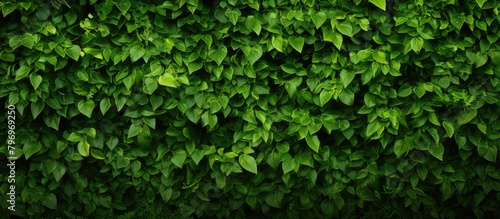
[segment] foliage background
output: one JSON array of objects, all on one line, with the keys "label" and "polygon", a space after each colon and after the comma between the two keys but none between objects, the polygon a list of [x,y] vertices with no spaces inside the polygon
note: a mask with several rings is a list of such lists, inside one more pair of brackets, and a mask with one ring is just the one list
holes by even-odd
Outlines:
[{"label": "foliage background", "polygon": [[[214,217],[318,217],[367,218],[396,217],[439,218],[486,217],[500,214],[500,177],[497,160],[500,132],[498,93],[500,89],[499,1],[419,0],[407,2],[376,0],[254,0],[102,1],[26,0],[0,2],[3,17],[0,26],[0,98],[5,108],[10,104],[16,105],[17,184],[16,215],[28,217],[109,217],[130,218],[143,216],[179,218]],[[7,179],[7,168],[2,164],[0,176]],[[1,184],[2,197],[6,199],[7,184]],[[2,125],[0,133],[7,133],[7,127]],[[3,210],[8,203],[0,201]],[[7,156],[6,146],[1,151]]]}]

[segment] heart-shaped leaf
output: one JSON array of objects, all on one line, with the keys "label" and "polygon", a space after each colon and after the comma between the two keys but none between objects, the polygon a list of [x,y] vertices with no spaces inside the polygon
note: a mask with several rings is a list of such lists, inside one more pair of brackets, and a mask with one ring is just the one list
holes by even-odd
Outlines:
[{"label": "heart-shaped leaf", "polygon": [[302,37],[296,37],[290,36],[288,40],[293,48],[300,53],[302,52],[302,49],[304,45],[305,39]]}]

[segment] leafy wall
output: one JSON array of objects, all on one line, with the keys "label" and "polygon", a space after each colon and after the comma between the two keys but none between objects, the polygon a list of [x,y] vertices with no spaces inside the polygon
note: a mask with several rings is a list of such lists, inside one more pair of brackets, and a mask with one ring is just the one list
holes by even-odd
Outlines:
[{"label": "leafy wall", "polygon": [[[391,217],[450,218],[467,216],[480,218],[500,214],[500,178],[498,160],[500,129],[498,93],[500,89],[499,2],[482,0],[387,1],[383,0],[235,0],[102,1],[26,0],[0,2],[3,17],[0,23],[0,97],[5,110],[9,104],[16,107],[16,208],[15,215],[34,217],[111,217],[132,218],[147,214],[174,218],[201,217],[315,217],[370,218]],[[8,133],[7,117],[1,116],[0,133]],[[8,169],[2,164],[0,176],[7,179]],[[2,197],[7,198],[8,184],[2,184]],[[2,154],[9,155],[7,147],[1,147]],[[7,209],[9,203],[1,201],[2,209]]]}]

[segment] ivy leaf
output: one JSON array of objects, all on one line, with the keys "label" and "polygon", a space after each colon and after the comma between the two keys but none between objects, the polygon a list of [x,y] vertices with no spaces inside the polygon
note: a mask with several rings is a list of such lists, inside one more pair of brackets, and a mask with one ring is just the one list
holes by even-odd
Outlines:
[{"label": "ivy leaf", "polygon": [[317,30],[318,29],[323,25],[323,24],[326,20],[326,15],[325,13],[320,11],[320,12],[315,13],[311,14],[311,18]]},{"label": "ivy leaf", "polygon": [[65,53],[71,58],[76,61],[78,61],[78,60],[80,56],[81,49],[78,45],[74,45],[70,47],[65,49]]},{"label": "ivy leaf", "polygon": [[229,18],[230,22],[234,25],[236,25],[237,22],[239,17],[241,16],[241,13],[239,9],[234,10],[230,9],[227,9],[225,12],[225,16]]},{"label": "ivy leaf", "polygon": [[342,69],[340,73],[340,78],[342,83],[345,89],[351,83],[355,76],[355,73],[353,72],[349,72],[348,70]]},{"label": "ivy leaf", "polygon": [[289,157],[282,162],[282,166],[283,174],[286,174],[291,171],[295,169],[297,165],[297,161],[294,159],[290,157]]},{"label": "ivy leaf", "polygon": [[466,17],[464,15],[460,14],[453,14],[452,16],[451,14],[451,19],[450,19],[453,26],[454,26],[459,30],[460,30],[462,26],[465,21]]},{"label": "ivy leaf", "polygon": [[386,1],[384,0],[369,0],[369,2],[373,4],[379,8],[385,11],[386,9]]},{"label": "ivy leaf", "polygon": [[263,53],[263,51],[261,47],[260,46],[256,46],[256,47],[251,48],[250,52],[247,58],[250,64],[253,65],[256,61],[260,59]]},{"label": "ivy leaf", "polygon": [[280,52],[283,52],[283,40],[281,36],[279,35],[277,36],[272,36],[272,44],[274,48]]},{"label": "ivy leaf", "polygon": [[15,78],[16,81],[20,80],[28,76],[28,75],[32,68],[27,66],[21,66],[15,73],[16,77]]},{"label": "ivy leaf", "polygon": [[77,148],[80,155],[84,157],[88,157],[89,156],[90,146],[86,140],[84,140],[79,142]]},{"label": "ivy leaf", "polygon": [[497,155],[498,151],[496,146],[489,146],[485,145],[487,146],[481,146],[477,147],[478,154],[487,160],[491,162],[496,163]]},{"label": "ivy leaf", "polygon": [[212,50],[212,51],[209,55],[209,57],[213,59],[217,64],[218,65],[220,65],[226,56],[228,51],[226,47],[223,45],[217,50]]},{"label": "ivy leaf", "polygon": [[422,47],[424,42],[422,38],[422,37],[419,36],[414,38],[411,41],[411,46],[412,50],[416,52],[417,53],[419,53]]},{"label": "ivy leaf", "polygon": [[24,154],[26,159],[28,159],[33,155],[41,150],[41,144],[38,142],[27,142],[23,147],[23,154]]},{"label": "ivy leaf", "polygon": [[134,46],[130,48],[130,57],[132,62],[136,62],[139,59],[144,56],[145,52],[145,49],[139,46]]},{"label": "ivy leaf", "polygon": [[488,57],[485,53],[481,52],[480,52],[476,54],[475,62],[476,68],[478,68],[484,65],[488,61]]},{"label": "ivy leaf", "polygon": [[320,94],[320,106],[324,106],[332,97],[334,93],[333,91],[328,91],[330,90],[323,89]]},{"label": "ivy leaf", "polygon": [[445,129],[447,133],[448,137],[452,137],[454,133],[454,126],[452,125],[453,124],[447,121],[443,121],[442,124]]},{"label": "ivy leaf", "polygon": [[257,164],[255,159],[251,156],[247,154],[242,154],[241,156],[240,154],[239,161],[240,165],[246,170],[255,174],[257,174]]},{"label": "ivy leaf", "polygon": [[303,37],[296,37],[291,36],[288,40],[293,48],[300,53],[302,52],[302,50],[305,40]]},{"label": "ivy leaf", "polygon": [[332,39],[334,44],[338,50],[340,50],[343,42],[343,38],[342,34],[341,34],[337,32],[333,32],[333,39]]},{"label": "ivy leaf", "polygon": [[42,200],[41,204],[46,207],[50,209],[57,209],[57,200],[56,196],[52,193],[50,193]]},{"label": "ivy leaf", "polygon": [[353,32],[352,24],[350,22],[346,21],[343,22],[336,26],[338,31],[344,35],[351,37],[353,37],[353,35],[352,30]]},{"label": "ivy leaf", "polygon": [[100,102],[100,108],[102,115],[105,115],[108,110],[109,110],[111,106],[110,99],[106,97],[107,98],[102,99]]},{"label": "ivy leaf", "polygon": [[471,121],[475,118],[477,114],[477,110],[476,109],[472,109],[472,110],[465,111],[461,111],[457,117],[457,122],[459,126],[461,126],[470,122]]},{"label": "ivy leaf", "polygon": [[441,161],[443,161],[444,147],[443,145],[439,143],[440,144],[429,144],[427,147],[428,150],[431,154],[432,155]]},{"label": "ivy leaf", "polygon": [[173,157],[171,158],[171,162],[175,165],[181,169],[187,156],[187,154],[185,150],[181,150],[176,152],[175,152]]},{"label": "ivy leaf", "polygon": [[161,76],[160,76],[158,80],[158,84],[164,86],[175,88],[177,88],[179,84],[177,81],[171,74],[166,73]]},{"label": "ivy leaf", "polygon": [[317,153],[318,153],[320,145],[320,142],[318,137],[316,136],[318,135],[306,135],[306,141],[308,145],[311,149]]},{"label": "ivy leaf", "polygon": [[115,1],[115,4],[118,8],[121,12],[123,16],[124,15],[125,15],[130,7],[131,7],[131,2],[127,0],[124,1],[121,1],[117,3]]},{"label": "ivy leaf", "polygon": [[131,124],[130,128],[129,126],[128,134],[127,138],[132,138],[140,134],[141,130],[141,127],[140,126],[135,124]]},{"label": "ivy leaf", "polygon": [[89,118],[91,118],[92,113],[95,106],[94,101],[92,100],[85,101],[85,103],[82,99],[78,104],[78,110],[83,114]]}]

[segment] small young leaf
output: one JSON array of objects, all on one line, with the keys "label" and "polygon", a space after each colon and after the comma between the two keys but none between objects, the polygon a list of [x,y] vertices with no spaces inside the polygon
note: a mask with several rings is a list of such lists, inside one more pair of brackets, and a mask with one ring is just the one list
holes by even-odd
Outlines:
[{"label": "small young leaf", "polygon": [[84,157],[88,157],[89,156],[90,146],[87,142],[88,141],[84,140],[79,142],[77,148],[80,155]]}]

